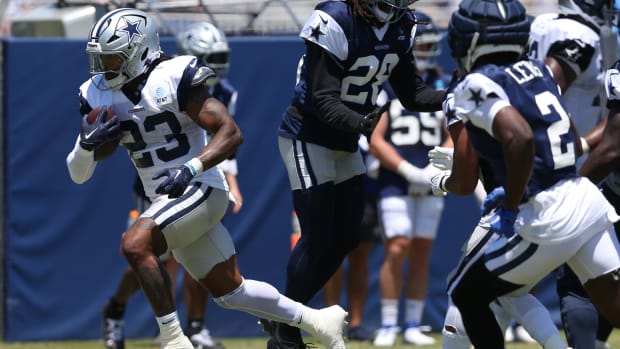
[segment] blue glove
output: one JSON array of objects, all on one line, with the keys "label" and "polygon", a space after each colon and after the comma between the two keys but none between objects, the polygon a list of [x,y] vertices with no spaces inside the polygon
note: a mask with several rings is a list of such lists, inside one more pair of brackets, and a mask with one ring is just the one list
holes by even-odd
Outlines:
[{"label": "blue glove", "polygon": [[107,113],[107,107],[103,107],[92,124],[88,123],[87,116],[83,117],[80,133],[80,146],[87,151],[92,151],[99,147],[105,143],[113,141],[118,141],[121,137],[121,132],[119,119],[116,115],[112,116],[108,121],[105,121],[105,117]]},{"label": "blue glove", "polygon": [[168,198],[176,198],[182,195],[194,175],[189,167],[185,165],[180,165],[182,166],[162,170],[153,176],[152,179],[155,180],[165,176],[167,177],[155,190],[155,194],[168,194]]},{"label": "blue glove", "polygon": [[514,228],[514,224],[518,215],[518,211],[512,211],[507,209],[502,205],[493,214],[490,219],[490,226],[492,230],[508,238],[509,238],[515,234]]},{"label": "blue glove", "polygon": [[505,189],[500,186],[491,191],[484,199],[481,205],[481,216],[484,216],[490,213],[494,209],[500,206],[500,204],[504,201],[505,197]]}]

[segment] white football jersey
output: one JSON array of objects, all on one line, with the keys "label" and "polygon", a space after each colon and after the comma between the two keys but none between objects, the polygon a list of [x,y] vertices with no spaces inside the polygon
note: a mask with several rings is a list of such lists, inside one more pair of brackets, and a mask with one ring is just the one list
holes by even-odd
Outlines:
[{"label": "white football jersey", "polygon": [[[153,181],[152,176],[164,169],[179,166],[196,156],[207,144],[206,131],[193,121],[186,113],[181,111],[179,96],[186,92],[178,86],[188,86],[188,80],[193,76],[184,76],[185,70],[195,69],[197,59],[192,56],[179,56],[161,62],[152,71],[140,91],[141,95],[136,105],[120,90],[101,90],[96,87],[96,79],[103,79],[101,75],[93,77],[95,83],[91,80],[84,82],[80,87],[81,96],[94,108],[101,105],[107,105],[112,109],[120,120],[122,133],[121,145],[125,147],[144,185],[146,195],[152,200],[156,197],[155,190],[165,177]],[[198,180],[212,187],[228,191],[228,187],[220,168],[213,167],[196,176],[193,181]]]},{"label": "white football jersey", "polygon": [[[576,49],[570,52],[575,60],[580,61],[581,65],[576,65],[577,71],[577,78],[563,95],[564,102],[573,119],[575,125],[580,134],[584,134],[595,126],[601,117],[600,95],[603,91],[604,85],[604,72],[602,66],[602,56],[599,35],[591,28],[575,20],[566,18],[558,18],[558,14],[543,14],[537,16],[532,23],[530,33],[530,40],[529,57],[535,59],[544,60],[553,44],[567,40],[576,40],[583,50]],[[587,45],[594,48],[593,52],[584,49]]]}]

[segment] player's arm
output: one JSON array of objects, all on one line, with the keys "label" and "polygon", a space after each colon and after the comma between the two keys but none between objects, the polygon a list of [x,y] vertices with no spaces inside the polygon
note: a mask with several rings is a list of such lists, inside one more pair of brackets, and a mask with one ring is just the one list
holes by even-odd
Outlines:
[{"label": "player's arm", "polygon": [[441,110],[443,102],[445,98],[445,90],[437,90],[424,84],[423,80],[417,73],[415,63],[412,61],[401,59],[392,72],[389,79],[391,85],[398,98],[406,109],[413,111],[418,111],[427,112]]},{"label": "player's arm", "polygon": [[[80,145],[81,131],[77,138],[73,148],[66,158],[66,162],[70,176],[74,183],[81,184],[87,181],[92,175],[96,166],[96,162],[94,159],[94,151],[88,151]],[[80,91],[79,93],[80,103],[80,115],[86,115],[93,109]]]},{"label": "player's arm", "polygon": [[579,171],[580,175],[588,177],[592,182],[597,183],[603,180],[605,176],[620,164],[620,108],[615,108],[610,110],[607,120],[607,124],[603,132],[603,136],[598,146],[594,148],[582,166]]},{"label": "player's arm", "polygon": [[521,115],[518,110],[511,106],[505,106],[498,111],[495,116],[492,123],[493,135],[502,145],[506,169],[505,198],[504,205],[508,210],[517,211],[520,203],[525,193],[526,186],[529,180],[533,167],[535,150],[533,133],[529,125]]},{"label": "player's arm", "polygon": [[307,64],[312,72],[310,84],[312,89],[311,93],[318,113],[316,117],[323,122],[333,127],[344,131],[353,132],[360,132],[360,123],[363,115],[352,110],[342,103],[341,95],[342,83],[344,76],[344,68],[337,58],[321,47],[311,42],[306,42],[307,50],[305,59]]},{"label": "player's arm", "polygon": [[479,172],[479,161],[474,149],[469,140],[467,132],[461,120],[450,125],[448,128],[454,147],[452,168],[450,176],[446,180],[444,186],[450,192],[456,195],[463,196],[471,194],[474,190],[478,182]]},{"label": "player's arm", "polygon": [[212,135],[207,145],[200,153],[197,157],[202,163],[205,169],[213,167],[230,157],[236,150],[243,140],[242,134],[236,123],[227,110],[226,106],[219,101],[210,94],[208,86],[206,82],[210,76],[198,76],[201,74],[211,74],[210,69],[206,72],[199,69],[194,77],[191,88],[189,88],[187,99],[184,104],[184,111],[199,125]]},{"label": "player's arm", "polygon": [[66,162],[70,176],[74,183],[81,184],[87,181],[92,175],[96,166],[96,162],[94,160],[94,152],[83,149],[80,145],[80,138],[78,135],[74,147],[66,158]]}]

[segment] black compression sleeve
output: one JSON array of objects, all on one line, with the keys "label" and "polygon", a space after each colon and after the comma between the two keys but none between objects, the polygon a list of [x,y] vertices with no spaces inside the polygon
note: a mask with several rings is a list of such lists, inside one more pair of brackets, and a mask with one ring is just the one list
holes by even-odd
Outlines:
[{"label": "black compression sleeve", "polygon": [[359,127],[362,115],[352,110],[342,103],[340,96],[342,80],[344,75],[342,66],[334,56],[319,46],[313,43],[307,42],[306,64],[308,64],[311,74],[310,73],[311,92],[317,113],[316,117],[321,121],[343,131],[352,132],[359,132]]},{"label": "black compression sleeve", "polygon": [[418,111],[427,112],[441,110],[443,101],[445,97],[445,90],[436,90],[424,84],[423,80],[416,72],[416,65],[411,61],[401,60],[397,65],[391,74],[389,80],[392,87],[398,98],[405,108],[411,111]]}]

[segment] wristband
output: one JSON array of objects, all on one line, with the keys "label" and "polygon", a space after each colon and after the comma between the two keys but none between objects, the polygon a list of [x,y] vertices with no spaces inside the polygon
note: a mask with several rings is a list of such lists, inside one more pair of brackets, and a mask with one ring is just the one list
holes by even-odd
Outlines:
[{"label": "wristband", "polygon": [[204,169],[202,161],[195,157],[190,160],[184,164],[185,166],[189,168],[193,176],[195,176],[198,174],[202,173]]},{"label": "wristband", "polygon": [[590,146],[589,145],[584,137],[580,137],[580,139],[582,150],[582,154],[585,154],[589,153],[590,150]]},{"label": "wristband", "polygon": [[438,185],[439,189],[447,193],[448,191],[445,187],[445,183],[447,180],[449,176],[447,175],[445,175],[441,177],[439,182]]},{"label": "wristband", "polygon": [[418,169],[412,165],[412,164],[405,160],[404,160],[402,161],[401,161],[397,168],[397,174],[408,180],[412,173],[413,173]]}]

